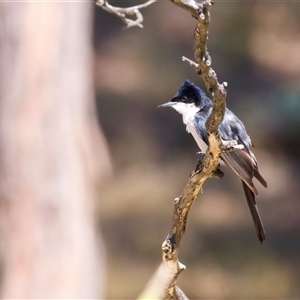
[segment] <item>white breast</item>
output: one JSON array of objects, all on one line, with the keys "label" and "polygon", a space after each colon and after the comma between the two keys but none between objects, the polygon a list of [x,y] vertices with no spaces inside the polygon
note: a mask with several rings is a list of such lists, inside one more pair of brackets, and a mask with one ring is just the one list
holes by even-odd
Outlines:
[{"label": "white breast", "polygon": [[186,124],[186,128],[187,132],[191,133],[200,149],[203,153],[205,153],[207,149],[207,145],[197,133],[193,122],[189,122]]},{"label": "white breast", "polygon": [[206,144],[198,134],[197,134],[194,123],[195,115],[199,110],[200,109],[193,104],[194,103],[188,104],[179,102],[175,105],[172,107],[176,110],[181,114],[182,114],[183,122],[186,126],[187,133],[191,133],[199,147],[202,152],[206,152],[207,146]]}]

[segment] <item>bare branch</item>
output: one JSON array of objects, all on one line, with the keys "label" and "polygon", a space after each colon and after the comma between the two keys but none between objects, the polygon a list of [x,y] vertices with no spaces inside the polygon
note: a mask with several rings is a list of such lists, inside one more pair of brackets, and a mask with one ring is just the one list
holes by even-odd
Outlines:
[{"label": "bare branch", "polygon": [[[169,300],[184,299],[188,299],[176,284],[177,279],[180,273],[185,270],[185,266],[179,262],[178,257],[180,243],[186,228],[186,224],[189,211],[196,198],[201,191],[203,184],[210,177],[220,178],[224,175],[219,168],[219,158],[222,151],[234,151],[238,147],[232,140],[224,144],[218,133],[218,128],[223,119],[225,111],[226,89],[227,83],[219,84],[216,73],[211,66],[211,58],[207,49],[208,29],[210,21],[210,17],[209,10],[213,4],[213,0],[203,0],[200,4],[193,0],[171,0],[174,4],[187,11],[197,20],[194,36],[194,55],[196,62],[184,57],[183,61],[189,64],[203,80],[208,92],[212,95],[213,107],[211,114],[206,123],[206,127],[209,143],[208,148],[203,159],[196,167],[186,185],[181,196],[174,201],[173,216],[171,228],[167,237],[162,245],[162,254],[163,262],[146,288],[138,299],[147,299],[160,298],[163,293],[165,298]],[[125,23],[127,28],[135,26],[142,27],[143,17],[139,10],[148,6],[157,1],[155,0],[150,0],[143,4],[127,8],[121,8],[112,6],[105,0],[96,0],[96,4],[105,10],[116,15]],[[130,15],[134,19],[128,18]]]},{"label": "bare branch", "polygon": [[[136,26],[142,28],[143,28],[143,16],[140,11],[140,9],[150,6],[152,4],[158,0],[150,0],[143,4],[138,5],[126,8],[116,7],[111,5],[105,0],[96,0],[95,4],[101,7],[108,12],[116,15],[126,24],[126,28],[128,28]],[[129,16],[133,17],[133,19],[129,18]]]},{"label": "bare branch", "polygon": [[173,278],[166,290],[165,299],[187,299],[185,295],[183,296],[176,284],[177,276],[186,268],[178,261],[178,256],[181,239],[185,231],[188,214],[191,207],[202,188],[203,183],[210,177],[222,178],[223,174],[219,169],[219,157],[222,151],[232,151],[236,149],[236,145],[230,141],[229,143],[223,143],[218,132],[218,128],[224,117],[226,101],[226,83],[219,84],[216,73],[211,66],[211,58],[207,49],[208,29],[210,21],[210,17],[209,10],[213,3],[212,0],[205,0],[200,3],[198,3],[193,0],[170,0],[176,5],[190,12],[197,21],[195,29],[194,40],[194,55],[196,62],[184,57],[183,61],[189,64],[203,80],[208,92],[212,95],[213,103],[213,109],[206,123],[209,146],[202,162],[198,164],[187,183],[181,196],[175,199],[174,204],[172,224],[169,233],[162,246],[162,254],[163,260],[169,272],[173,273]]}]

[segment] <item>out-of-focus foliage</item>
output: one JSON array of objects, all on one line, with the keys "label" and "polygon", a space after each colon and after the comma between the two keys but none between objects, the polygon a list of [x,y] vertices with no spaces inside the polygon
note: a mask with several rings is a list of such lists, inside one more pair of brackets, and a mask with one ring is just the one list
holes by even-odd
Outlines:
[{"label": "out-of-focus foliage", "polygon": [[[261,172],[268,181],[269,187],[265,189],[257,184],[260,194],[258,203],[267,234],[267,243],[259,245],[239,180],[229,170],[225,169],[225,178],[221,180],[212,179],[205,183],[204,194],[200,195],[192,209],[181,248],[180,259],[189,268],[181,275],[179,284],[190,298],[294,298],[300,296],[300,202],[298,189],[300,178],[300,19],[300,3],[282,2],[217,2],[211,10],[211,26],[209,34],[209,51],[220,82],[229,82],[227,105],[243,120],[256,147],[254,151],[258,159]],[[99,211],[103,232],[106,239],[108,262],[108,298],[132,299],[141,291],[161,259],[161,245],[169,229],[173,206],[173,199],[179,195],[197,161],[197,147],[191,136],[186,133],[179,114],[169,109],[157,109],[158,105],[169,100],[186,77],[203,87],[202,83],[190,67],[181,62],[182,55],[192,58],[194,20],[187,13],[172,5],[170,1],[160,1],[144,11],[144,29],[134,28],[124,31],[122,21],[95,7],[95,70],[99,117],[111,150],[115,173],[114,178],[99,189]],[[133,5],[134,1],[111,1],[116,5]]]}]

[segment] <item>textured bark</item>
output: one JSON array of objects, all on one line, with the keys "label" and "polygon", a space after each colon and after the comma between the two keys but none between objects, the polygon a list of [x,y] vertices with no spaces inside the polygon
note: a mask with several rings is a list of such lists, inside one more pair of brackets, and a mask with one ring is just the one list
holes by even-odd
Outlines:
[{"label": "textured bark", "polygon": [[207,49],[208,31],[210,20],[210,15],[209,10],[213,4],[212,0],[204,0],[199,3],[193,0],[170,0],[176,5],[185,10],[189,11],[196,20],[194,39],[194,55],[197,63],[183,57],[183,60],[193,67],[198,75],[202,78],[207,89],[212,95],[213,109],[206,123],[206,127],[209,143],[208,148],[201,164],[198,164],[187,183],[181,196],[174,201],[174,206],[172,224],[169,233],[162,246],[162,256],[168,273],[173,273],[174,277],[165,292],[165,299],[187,299],[183,292],[176,286],[177,279],[179,275],[186,267],[180,263],[178,258],[181,240],[185,232],[188,214],[204,183],[208,178],[215,177],[219,178],[223,176],[222,172],[218,169],[219,157],[222,151],[231,145],[223,145],[219,135],[218,128],[223,119],[226,105],[226,83],[219,84],[216,72],[211,68],[211,58]]},{"label": "textured bark", "polygon": [[103,279],[103,253],[100,239],[94,229],[94,202],[96,195],[96,185],[100,177],[111,171],[106,144],[98,128],[95,116],[91,61],[92,56],[91,47],[92,3],[84,2],[38,2],[16,3],[2,2],[0,6],[1,37],[0,48],[1,53],[0,146],[1,207],[3,267],[2,298],[100,298],[102,287],[98,285]]}]

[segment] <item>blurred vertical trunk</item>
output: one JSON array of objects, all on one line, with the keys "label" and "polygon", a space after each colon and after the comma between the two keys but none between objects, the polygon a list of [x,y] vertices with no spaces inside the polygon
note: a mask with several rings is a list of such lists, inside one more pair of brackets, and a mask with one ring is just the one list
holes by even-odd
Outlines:
[{"label": "blurred vertical trunk", "polygon": [[1,82],[0,115],[0,165],[2,242],[2,298],[103,298],[99,284],[103,281],[103,253],[101,249],[101,242],[94,229],[94,203],[98,179],[111,171],[108,154],[103,136],[98,130],[94,106],[91,51],[92,2],[15,2],[0,2],[1,39],[0,44],[0,78]]}]

